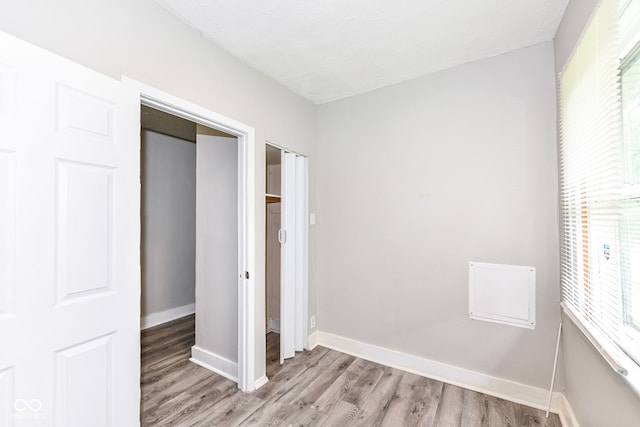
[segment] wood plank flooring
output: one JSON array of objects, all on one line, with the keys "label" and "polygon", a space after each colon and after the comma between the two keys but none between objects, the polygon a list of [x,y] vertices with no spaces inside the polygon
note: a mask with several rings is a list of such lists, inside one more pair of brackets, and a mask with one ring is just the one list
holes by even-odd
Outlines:
[{"label": "wood plank flooring", "polygon": [[558,416],[552,413],[547,420],[542,411],[367,361],[321,347],[300,353],[283,365],[279,365],[279,335],[271,333],[267,338],[267,374],[270,381],[254,393],[246,394],[238,391],[235,383],[188,361],[191,347],[194,343],[194,315],[142,331],[141,424],[145,426],[365,426],[501,427],[562,427]]}]

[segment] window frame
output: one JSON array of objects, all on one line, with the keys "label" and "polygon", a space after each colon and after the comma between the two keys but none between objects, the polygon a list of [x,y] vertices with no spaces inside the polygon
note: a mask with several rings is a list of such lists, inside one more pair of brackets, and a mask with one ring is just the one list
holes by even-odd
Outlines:
[{"label": "window frame", "polygon": [[[572,55],[563,68],[559,82],[560,222],[562,307],[565,318],[571,320],[612,368],[625,379],[640,397],[640,341],[636,341],[635,330],[624,326],[623,282],[624,242],[630,240],[621,234],[629,230],[636,232],[635,228],[623,229],[622,215],[623,201],[632,200],[640,195],[640,185],[626,185],[626,163],[623,158],[624,142],[623,138],[620,66],[622,60],[640,41],[640,0],[605,0],[595,11]],[[604,252],[604,243],[610,243],[610,255]],[[598,86],[593,91],[595,81]]]},{"label": "window frame", "polygon": [[[620,102],[622,135],[622,145],[624,165],[624,181],[622,185],[620,199],[626,203],[640,203],[640,182],[633,182],[629,165],[629,154],[627,148],[624,115],[624,92],[625,88],[624,79],[625,72],[629,71],[635,66],[640,67],[640,28],[636,22],[627,32],[633,32],[633,37],[629,37],[628,33],[622,35],[622,39],[628,39],[627,47],[622,49],[619,55],[620,59]],[[620,323],[620,334],[614,342],[640,367],[640,329],[631,324],[627,320],[627,306],[625,302],[625,281],[629,280],[625,275],[621,264],[619,280],[621,304]],[[619,238],[620,256],[620,264],[632,263],[631,255],[632,249],[623,247],[624,242]],[[623,10],[621,16],[622,21],[625,14],[634,12],[638,15],[640,5],[638,1],[630,1]],[[633,301],[637,305],[640,310],[640,301]],[[621,223],[620,228],[625,227]],[[635,178],[639,180],[640,176]]]}]

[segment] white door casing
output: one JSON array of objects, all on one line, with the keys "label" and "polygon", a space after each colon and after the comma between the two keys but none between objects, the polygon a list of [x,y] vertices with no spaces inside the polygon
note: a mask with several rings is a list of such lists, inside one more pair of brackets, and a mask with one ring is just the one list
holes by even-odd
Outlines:
[{"label": "white door casing", "polygon": [[0,32],[0,338],[0,426],[48,425],[67,426],[130,426],[139,424],[140,209],[139,150],[139,99],[137,93],[119,82]]},{"label": "white door casing", "polygon": [[[238,264],[240,270],[238,274],[238,345],[237,382],[240,390],[250,392],[266,382],[266,361],[264,357],[256,357],[256,353],[264,354],[265,349],[264,330],[264,321],[256,313],[256,292],[264,292],[264,288],[256,290],[255,281],[255,164],[254,156],[255,146],[255,131],[252,127],[125,76],[122,82],[136,91],[142,104],[224,132],[238,137]],[[264,373],[260,378],[256,378],[256,373]]]}]

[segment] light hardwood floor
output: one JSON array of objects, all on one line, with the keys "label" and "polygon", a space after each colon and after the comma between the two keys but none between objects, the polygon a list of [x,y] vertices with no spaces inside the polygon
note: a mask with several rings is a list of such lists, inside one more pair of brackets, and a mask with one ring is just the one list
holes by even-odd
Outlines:
[{"label": "light hardwood floor", "polygon": [[252,394],[240,393],[233,382],[188,361],[191,347],[194,343],[194,315],[142,331],[141,421],[143,426],[382,426],[492,427],[509,426],[561,427],[558,416],[553,414],[547,419],[542,411],[367,361],[321,347],[300,353],[283,365],[279,365],[279,338],[277,334],[269,334],[267,338],[267,373],[270,382]]}]

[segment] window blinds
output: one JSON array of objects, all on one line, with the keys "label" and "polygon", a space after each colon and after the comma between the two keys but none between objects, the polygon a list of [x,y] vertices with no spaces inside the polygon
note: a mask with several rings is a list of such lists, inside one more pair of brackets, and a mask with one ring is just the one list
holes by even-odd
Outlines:
[{"label": "window blinds", "polygon": [[596,13],[560,79],[560,194],[561,216],[561,276],[563,307],[590,331],[607,351],[620,354],[619,347],[624,331],[624,316],[623,297],[631,295],[628,290],[631,267],[629,260],[629,246],[637,243],[638,235],[636,228],[626,225],[630,218],[625,207],[632,200],[625,191],[625,168],[620,91],[620,52],[618,36],[619,3],[614,0],[605,0]]}]

